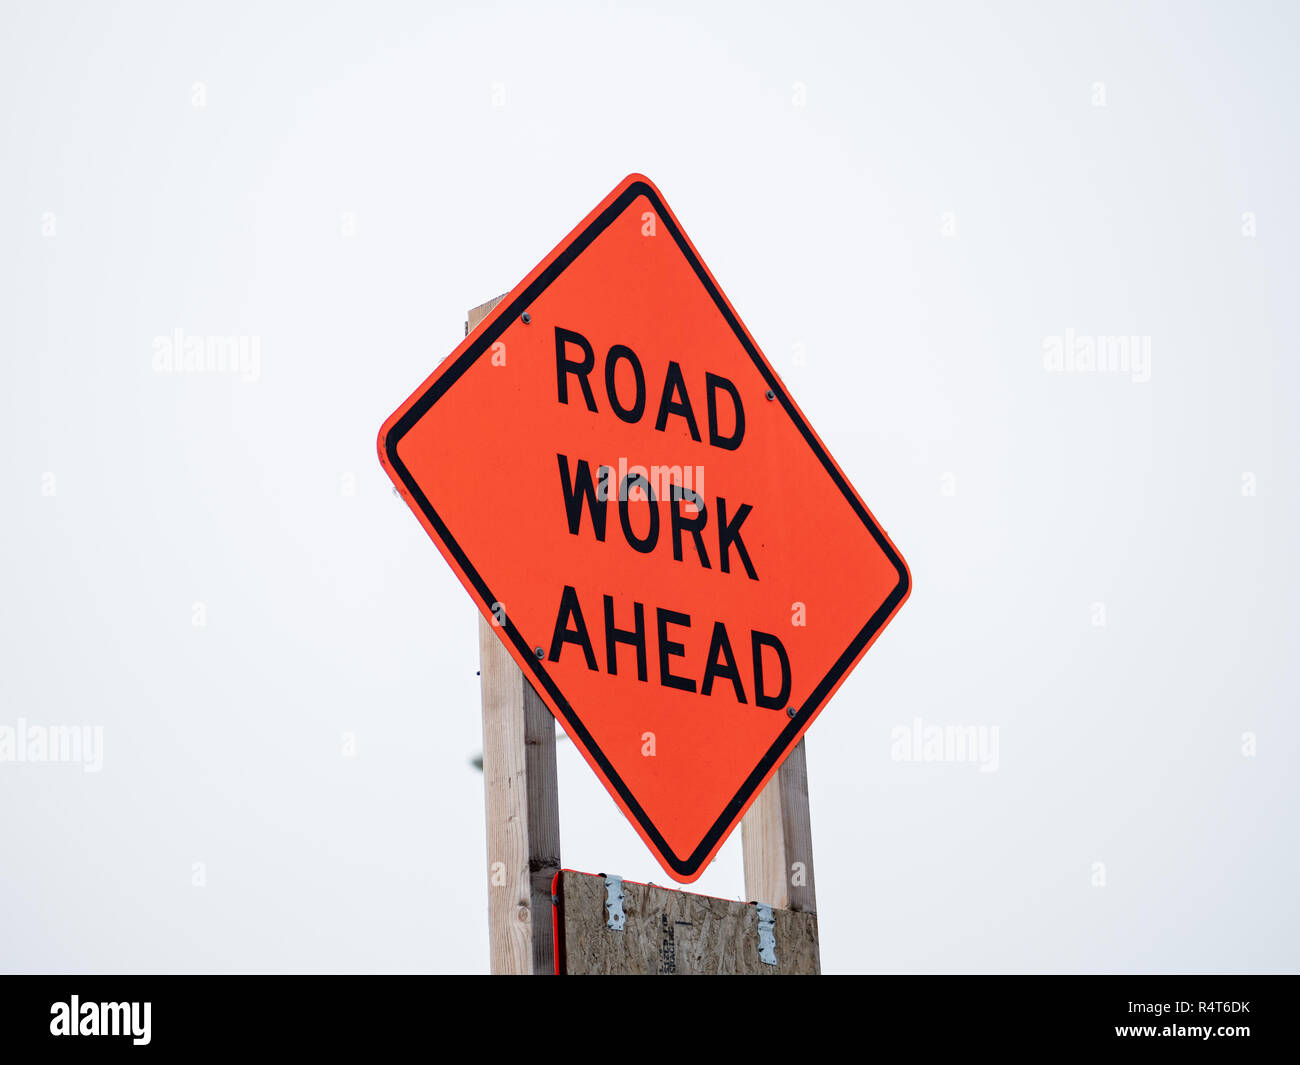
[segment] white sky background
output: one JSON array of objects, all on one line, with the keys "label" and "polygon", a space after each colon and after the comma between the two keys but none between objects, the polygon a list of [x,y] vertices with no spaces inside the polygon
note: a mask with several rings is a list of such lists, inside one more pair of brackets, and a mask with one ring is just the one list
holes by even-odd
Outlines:
[{"label": "white sky background", "polygon": [[[102,726],[103,769],[0,761],[0,969],[18,971],[486,971],[485,855],[475,609],[375,459],[378,426],[461,338],[466,309],[513,286],[628,171],[655,180],[762,348],[912,568],[914,594],[809,732],[807,749],[825,971],[1294,971],[1297,966],[1297,504],[1298,9],[1275,5],[365,4],[6,4],[0,19],[0,492],[0,722]],[[571,745],[560,751],[563,864],[662,883],[668,880]],[[260,338],[260,377],[154,373],[154,338],[173,332]],[[1044,343],[1067,333],[1150,337],[1150,377],[1045,372]],[[998,727],[999,765],[899,762],[890,730],[924,724]],[[738,831],[693,891],[743,895]],[[355,733],[358,757],[341,757],[342,733]]]}]

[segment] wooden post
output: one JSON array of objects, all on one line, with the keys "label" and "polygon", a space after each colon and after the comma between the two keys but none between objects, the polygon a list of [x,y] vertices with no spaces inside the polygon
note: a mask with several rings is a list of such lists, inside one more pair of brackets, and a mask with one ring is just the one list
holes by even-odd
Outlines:
[{"label": "wooden post", "polygon": [[[491,972],[495,974],[548,974],[556,971],[550,886],[561,865],[554,718],[504,647],[490,622],[480,616],[479,639],[484,738],[483,763],[487,818]],[[745,885],[749,900],[812,916],[812,963],[820,971],[815,922],[816,904],[804,741],[799,742],[742,821]],[[465,332],[472,330],[503,297],[498,297],[470,310]]]},{"label": "wooden post", "polygon": [[742,837],[745,886],[748,899],[781,909],[816,914],[816,901],[810,816],[809,809],[805,745],[802,739],[757,798],[742,822]]},{"label": "wooden post", "polygon": [[[491,973],[496,974],[550,974],[554,972],[554,946],[551,883],[561,864],[554,718],[506,649],[490,621],[479,616],[479,647],[483,718],[483,770],[485,783]],[[467,332],[476,326],[502,296],[469,311]]]}]

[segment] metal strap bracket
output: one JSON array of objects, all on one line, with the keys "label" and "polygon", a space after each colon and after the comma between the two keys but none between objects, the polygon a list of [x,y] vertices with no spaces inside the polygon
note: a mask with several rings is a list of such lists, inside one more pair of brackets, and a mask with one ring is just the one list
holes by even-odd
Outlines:
[{"label": "metal strap bracket", "polygon": [[626,918],[623,906],[623,881],[621,876],[606,874],[605,879],[606,898],[605,905],[607,912],[607,929],[614,931],[623,931],[626,922]]},{"label": "metal strap bracket", "polygon": [[758,919],[759,957],[762,963],[774,966],[778,964],[775,952],[775,925],[772,905],[757,903]]}]

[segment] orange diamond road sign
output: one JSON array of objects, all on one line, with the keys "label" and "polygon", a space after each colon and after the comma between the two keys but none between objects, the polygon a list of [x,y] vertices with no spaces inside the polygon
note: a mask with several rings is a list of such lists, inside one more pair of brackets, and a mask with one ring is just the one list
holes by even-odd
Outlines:
[{"label": "orange diamond road sign", "polygon": [[798,409],[651,181],[631,174],[500,302],[383,426],[378,442],[381,462],[465,587],[582,754],[669,874],[683,883],[696,880],[771,776],[907,596],[911,583],[905,563]]}]

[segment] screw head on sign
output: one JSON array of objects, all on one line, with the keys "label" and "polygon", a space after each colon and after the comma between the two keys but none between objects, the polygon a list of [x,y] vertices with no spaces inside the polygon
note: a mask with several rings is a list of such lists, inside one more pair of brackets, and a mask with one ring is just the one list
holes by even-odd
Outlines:
[{"label": "screw head on sign", "polygon": [[521,319],[524,324],[528,324],[532,321],[529,312],[523,312]]},{"label": "screw head on sign", "polygon": [[766,399],[770,401],[775,400],[775,392],[770,389],[766,391]]},{"label": "screw head on sign", "polygon": [[535,654],[538,659],[542,659],[544,656],[544,652],[543,647],[539,646],[534,649]]},{"label": "screw head on sign", "polygon": [[798,708],[792,706],[787,709],[787,713],[790,718],[796,717],[798,713]]}]

